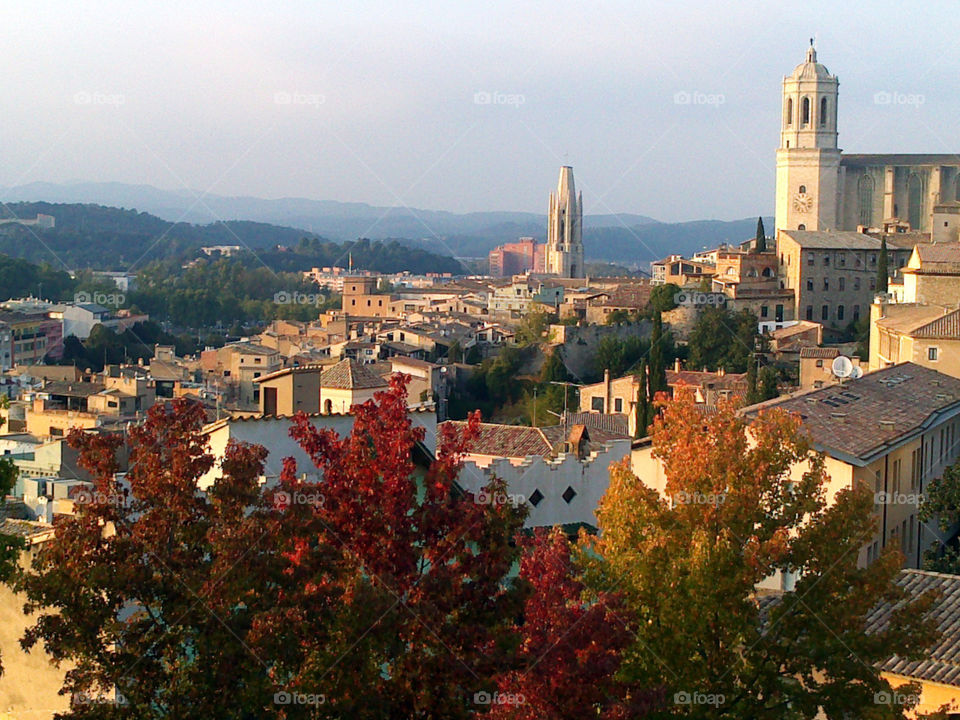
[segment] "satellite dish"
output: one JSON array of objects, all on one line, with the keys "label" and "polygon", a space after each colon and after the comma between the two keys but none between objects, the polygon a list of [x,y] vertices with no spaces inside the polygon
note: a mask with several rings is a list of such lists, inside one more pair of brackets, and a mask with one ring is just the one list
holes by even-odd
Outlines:
[{"label": "satellite dish", "polygon": [[845,378],[850,377],[854,367],[850,359],[841,355],[834,359],[831,368],[834,375],[839,378]]},{"label": "satellite dish", "polygon": [[853,366],[852,370],[850,375],[851,379],[857,379],[863,376],[863,372],[862,368],[858,366]]}]

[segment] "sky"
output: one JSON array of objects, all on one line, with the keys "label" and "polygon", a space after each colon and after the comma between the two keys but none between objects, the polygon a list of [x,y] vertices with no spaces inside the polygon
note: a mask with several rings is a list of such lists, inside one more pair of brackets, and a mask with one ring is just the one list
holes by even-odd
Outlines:
[{"label": "sky", "polygon": [[955,2],[894,2],[619,2],[388,1],[179,2],[3,2],[9,6],[1,24],[0,186],[34,182],[113,181],[226,195],[309,198],[465,212],[499,210],[544,212],[561,164],[572,164],[587,214],[638,212],[665,221],[740,218],[773,213],[781,77],[802,61],[809,39],[815,35],[819,58],[840,81],[840,146],[847,152],[960,152],[960,17]]}]

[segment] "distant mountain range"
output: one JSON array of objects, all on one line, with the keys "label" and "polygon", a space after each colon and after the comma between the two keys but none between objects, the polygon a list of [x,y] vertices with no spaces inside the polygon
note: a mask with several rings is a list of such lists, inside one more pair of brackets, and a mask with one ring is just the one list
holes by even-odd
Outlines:
[{"label": "distant mountain range", "polygon": [[[267,199],[252,197],[231,197],[160,189],[146,185],[83,182],[67,184],[38,182],[0,189],[0,201],[9,202],[85,203],[135,209],[168,221],[206,225],[220,221],[251,221],[289,228],[288,238],[300,231],[338,242],[361,238],[396,240],[404,244],[455,257],[484,257],[493,247],[525,235],[545,239],[546,214],[494,211],[461,214],[403,207],[379,207],[361,203],[347,203],[296,198]],[[724,242],[735,243],[755,235],[756,218],[731,221],[708,220],[679,223],[662,223],[642,214],[589,215],[584,218],[584,242],[587,259],[647,269],[649,262],[671,253],[689,253]]]}]

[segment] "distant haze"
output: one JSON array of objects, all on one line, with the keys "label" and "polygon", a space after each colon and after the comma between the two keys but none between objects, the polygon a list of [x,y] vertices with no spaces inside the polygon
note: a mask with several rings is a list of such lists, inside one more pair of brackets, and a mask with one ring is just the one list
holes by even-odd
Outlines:
[{"label": "distant haze", "polygon": [[[808,38],[816,34],[819,58],[840,80],[840,143],[846,152],[960,152],[960,49],[955,2],[926,2],[921,13],[900,2],[836,3],[594,2],[327,2],[79,3],[64,0],[23,4],[5,14],[0,33],[4,87],[0,127],[0,187],[39,182],[117,182],[224,196],[293,197],[457,212],[504,211],[543,214],[560,165],[572,164],[588,215],[631,213],[665,221],[744,218],[772,212],[781,78],[802,60]],[[874,102],[878,92],[913,102]]]}]

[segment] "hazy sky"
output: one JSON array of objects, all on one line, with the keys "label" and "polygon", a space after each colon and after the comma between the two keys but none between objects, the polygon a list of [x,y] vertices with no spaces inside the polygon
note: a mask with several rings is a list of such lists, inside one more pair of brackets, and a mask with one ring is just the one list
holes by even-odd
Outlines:
[{"label": "hazy sky", "polygon": [[[781,78],[802,60],[809,37],[816,34],[820,59],[840,80],[840,145],[848,152],[960,152],[960,15],[956,2],[651,2],[596,0],[589,2],[328,2],[50,2],[6,3],[0,28],[2,77],[0,186],[36,181],[118,181],[231,195],[294,196],[457,211],[516,210],[543,212],[560,164],[571,164],[588,213],[635,212],[666,220],[743,217],[772,212]],[[894,103],[875,103],[875,93],[893,93]]]}]

